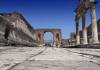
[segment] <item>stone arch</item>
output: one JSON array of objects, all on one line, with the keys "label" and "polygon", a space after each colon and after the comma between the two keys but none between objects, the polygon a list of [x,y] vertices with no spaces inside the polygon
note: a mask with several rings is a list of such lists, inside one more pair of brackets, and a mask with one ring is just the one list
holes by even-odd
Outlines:
[{"label": "stone arch", "polygon": [[[36,39],[39,45],[40,44],[44,44],[44,34],[47,32],[51,32],[53,35],[53,41],[54,43],[59,42],[61,42],[62,35],[61,34],[61,29],[36,29]],[[41,39],[42,40],[38,39],[38,35],[41,34],[40,38],[41,36]]]},{"label": "stone arch", "polygon": [[54,33],[52,31],[48,30],[44,32],[43,35],[43,40],[44,38],[44,34],[48,32],[52,33],[53,37],[53,44],[54,42]]},{"label": "stone arch", "polygon": [[52,32],[50,33],[54,34],[53,31],[47,30],[43,32],[43,36],[46,32]]}]

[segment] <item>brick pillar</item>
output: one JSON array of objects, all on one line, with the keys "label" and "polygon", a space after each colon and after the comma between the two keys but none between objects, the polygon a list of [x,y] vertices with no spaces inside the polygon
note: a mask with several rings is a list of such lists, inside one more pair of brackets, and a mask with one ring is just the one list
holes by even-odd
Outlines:
[{"label": "brick pillar", "polygon": [[87,44],[87,32],[86,25],[85,14],[82,16],[82,28],[83,40],[83,44]]},{"label": "brick pillar", "polygon": [[95,5],[92,5],[91,9],[90,7],[91,17],[91,23],[92,27],[91,25],[92,33],[92,42],[94,43],[98,43],[99,42],[98,39],[98,32],[97,27],[96,14]]},{"label": "brick pillar", "polygon": [[80,40],[79,29],[79,23],[80,22],[76,21],[76,45],[79,45],[80,44]]}]

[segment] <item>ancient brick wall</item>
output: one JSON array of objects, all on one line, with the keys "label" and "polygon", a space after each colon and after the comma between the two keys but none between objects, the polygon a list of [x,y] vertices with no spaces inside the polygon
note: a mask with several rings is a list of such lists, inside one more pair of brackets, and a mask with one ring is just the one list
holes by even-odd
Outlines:
[{"label": "ancient brick wall", "polygon": [[22,15],[17,12],[12,12],[14,13],[4,13],[0,14],[0,38],[3,38],[4,41],[0,41],[1,42],[7,41],[6,40],[4,37],[5,31],[6,33],[5,29],[8,27],[10,31],[10,34],[9,35],[11,43],[13,43],[27,45],[33,46],[37,44],[36,41],[36,37],[35,30],[25,19]]},{"label": "ancient brick wall", "polygon": [[70,35],[70,37],[71,45],[75,45],[76,35],[76,33],[72,32]]},{"label": "ancient brick wall", "polygon": [[71,40],[71,41],[75,41],[76,37],[76,32],[75,34],[74,32],[70,34]]}]

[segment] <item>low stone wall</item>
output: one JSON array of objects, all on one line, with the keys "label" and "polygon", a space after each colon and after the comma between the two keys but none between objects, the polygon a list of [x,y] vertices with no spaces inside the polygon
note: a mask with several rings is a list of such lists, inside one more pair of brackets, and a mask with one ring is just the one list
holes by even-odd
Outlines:
[{"label": "low stone wall", "polygon": [[65,48],[89,48],[93,49],[91,48],[96,49],[100,49],[100,43],[98,44],[93,44],[81,45],[69,46],[62,47]]},{"label": "low stone wall", "polygon": [[[0,15],[0,45],[6,44],[7,43],[7,39],[5,38],[5,34],[8,35],[9,35],[9,41],[11,45],[16,45],[31,46],[37,46],[36,38],[35,33],[35,29],[30,26],[30,24],[28,24],[25,20],[24,18],[22,25],[18,26],[20,27],[16,26],[16,23],[18,25],[21,23],[19,22],[20,23],[13,22],[13,25],[11,21],[13,19],[11,17],[13,16],[11,16],[8,21],[8,17],[7,19],[4,15]],[[17,17],[19,16],[15,16],[13,17]],[[21,26],[25,25],[24,26],[24,27]],[[23,18],[22,16],[21,19]],[[8,32],[7,30],[8,27]],[[20,18],[19,19],[20,21]]]}]

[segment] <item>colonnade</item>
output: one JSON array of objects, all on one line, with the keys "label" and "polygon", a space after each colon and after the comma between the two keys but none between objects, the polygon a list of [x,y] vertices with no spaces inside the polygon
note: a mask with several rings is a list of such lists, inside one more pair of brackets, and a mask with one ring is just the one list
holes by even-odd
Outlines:
[{"label": "colonnade", "polygon": [[[91,24],[92,38],[92,43],[99,43],[98,36],[97,24],[96,17],[96,13],[95,4],[94,4],[90,7],[91,19]],[[88,44],[87,39],[87,35],[86,22],[86,18],[85,14],[87,13],[85,13],[81,16],[82,18],[82,28],[83,40],[83,44]],[[79,27],[79,19],[74,21],[76,21],[76,45],[79,45],[80,44],[80,40]]]}]

